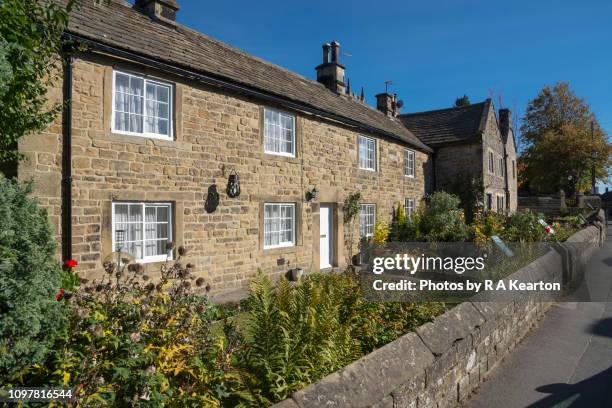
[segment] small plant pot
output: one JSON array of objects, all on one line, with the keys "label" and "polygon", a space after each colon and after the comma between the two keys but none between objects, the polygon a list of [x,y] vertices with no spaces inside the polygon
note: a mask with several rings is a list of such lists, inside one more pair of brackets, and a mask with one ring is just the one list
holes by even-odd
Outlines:
[{"label": "small plant pot", "polygon": [[304,275],[304,269],[302,268],[295,268],[293,269],[292,270],[292,279],[293,281],[297,281],[303,277]]}]

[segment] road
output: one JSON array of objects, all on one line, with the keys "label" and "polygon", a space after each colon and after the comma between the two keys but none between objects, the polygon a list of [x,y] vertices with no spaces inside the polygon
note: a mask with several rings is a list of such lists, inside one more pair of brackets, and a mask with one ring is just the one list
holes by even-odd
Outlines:
[{"label": "road", "polygon": [[608,224],[608,240],[594,255],[588,263],[586,271],[586,282],[593,298],[602,302],[563,302],[553,305],[537,328],[528,334],[521,343],[490,375],[465,405],[474,408],[523,408],[612,407],[612,225]]}]

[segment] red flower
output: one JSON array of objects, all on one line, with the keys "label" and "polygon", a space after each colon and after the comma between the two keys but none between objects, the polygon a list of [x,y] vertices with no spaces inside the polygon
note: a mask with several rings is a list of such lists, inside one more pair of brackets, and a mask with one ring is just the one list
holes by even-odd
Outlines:
[{"label": "red flower", "polygon": [[78,262],[77,261],[73,259],[70,259],[64,262],[64,266],[68,268],[73,268],[77,266],[78,264]]},{"label": "red flower", "polygon": [[551,227],[550,226],[546,226],[545,229],[547,235],[550,235],[551,231]]},{"label": "red flower", "polygon": [[64,293],[63,289],[59,288],[58,292],[55,296],[55,300],[58,301],[61,299]]}]

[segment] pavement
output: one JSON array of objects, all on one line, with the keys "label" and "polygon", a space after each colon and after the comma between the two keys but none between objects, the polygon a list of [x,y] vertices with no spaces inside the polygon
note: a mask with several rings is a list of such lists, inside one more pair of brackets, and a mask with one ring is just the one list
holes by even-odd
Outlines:
[{"label": "pavement", "polygon": [[612,408],[612,225],[608,224],[608,238],[603,247],[596,252],[586,266],[585,285],[595,302],[561,302],[552,306],[538,326],[527,335],[516,349],[489,374],[489,379],[482,384],[464,405],[473,408],[556,408],[581,407],[596,408],[601,407]]}]

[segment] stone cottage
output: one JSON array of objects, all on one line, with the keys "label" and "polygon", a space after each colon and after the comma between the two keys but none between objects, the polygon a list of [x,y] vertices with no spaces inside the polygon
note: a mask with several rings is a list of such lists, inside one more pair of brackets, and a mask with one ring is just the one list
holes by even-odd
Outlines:
[{"label": "stone cottage", "polygon": [[[176,248],[182,245],[189,249],[188,261],[194,263],[196,275],[207,278],[216,294],[240,292],[260,269],[276,278],[299,266],[309,271],[342,268],[347,264],[348,235],[371,236],[376,218],[390,219],[393,207],[402,204],[409,212],[447,176],[434,176],[434,156],[441,172],[447,149],[427,138],[432,130],[410,125],[410,115],[400,117],[397,97],[386,93],[377,95],[377,110],[349,92],[337,41],[323,45],[322,63],[315,67],[317,81],[310,80],[176,23],[178,5],[175,0],[136,0],[134,5],[118,0],[99,4],[86,0],[72,13],[66,35],[74,45],[64,67],[63,82],[48,92],[52,101],[70,100],[64,112],[44,133],[24,138],[18,146],[27,159],[19,164],[18,178],[34,180],[37,197],[48,210],[56,231],[62,259],[77,259],[79,274],[90,279],[101,275],[103,262],[118,251],[128,253],[153,276],[165,260],[177,257]],[[509,170],[514,156],[502,155],[506,146],[489,101],[480,107],[484,118],[472,136],[483,135],[481,156],[492,150]],[[345,225],[342,208],[345,197],[358,190],[364,196],[355,224]],[[516,184],[504,188],[502,177],[491,173],[491,194],[508,194],[508,208],[514,208]],[[476,153],[477,148],[457,144],[458,152]],[[176,243],[174,250],[168,250],[168,242]]]},{"label": "stone cottage", "polygon": [[400,115],[399,117],[408,129],[423,142],[434,149],[432,160],[434,168],[434,189],[452,190],[454,183],[472,177],[482,180],[484,195],[484,209],[507,213],[517,210],[517,188],[516,147],[511,115],[509,109],[500,109],[497,116],[491,99],[466,106]]}]

